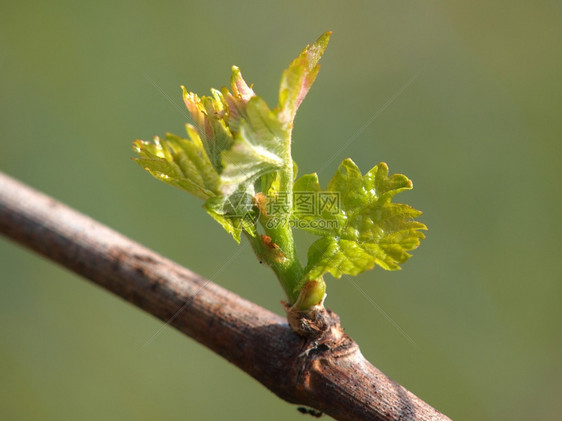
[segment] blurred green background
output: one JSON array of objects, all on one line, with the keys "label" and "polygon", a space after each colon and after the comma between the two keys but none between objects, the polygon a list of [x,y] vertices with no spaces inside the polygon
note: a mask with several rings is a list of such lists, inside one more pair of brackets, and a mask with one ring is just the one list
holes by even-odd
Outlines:
[{"label": "blurred green background", "polygon": [[[240,66],[245,77],[270,104],[274,104],[281,72],[303,47],[328,29],[334,31],[319,77],[299,113],[294,134],[294,156],[302,174],[324,168],[319,175],[325,184],[340,161],[350,155],[364,172],[380,161],[413,179],[416,188],[399,198],[424,212],[422,219],[430,228],[427,238],[401,272],[370,271],[354,280],[377,305],[372,304],[346,279],[328,279],[328,306],[339,312],[348,333],[358,341],[365,356],[384,372],[456,420],[558,419],[562,410],[561,341],[561,191],[562,89],[561,74],[562,8],[557,1],[296,1],[57,1],[0,2],[0,170],[18,178],[249,299],[281,314],[282,292],[269,270],[258,265],[248,246],[230,262],[238,247],[200,207],[201,202],[152,178],[132,162],[131,141],[171,131],[183,135],[185,118],[179,84],[202,95],[229,82],[231,64]],[[99,288],[0,237],[0,420],[302,420],[304,416],[233,366],[169,327],[158,333],[162,323]]]}]

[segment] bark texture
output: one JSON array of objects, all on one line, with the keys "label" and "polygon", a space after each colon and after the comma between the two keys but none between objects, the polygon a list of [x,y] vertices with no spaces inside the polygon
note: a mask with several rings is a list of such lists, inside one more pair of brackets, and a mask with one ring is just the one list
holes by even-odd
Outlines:
[{"label": "bark texture", "polygon": [[363,357],[357,344],[342,331],[337,315],[328,310],[324,316],[330,327],[323,335],[314,339],[301,337],[293,332],[283,318],[222,288],[80,213],[0,173],[0,232],[25,246],[81,275],[178,329],[228,360],[255,378],[287,402],[309,406],[340,420],[445,420],[449,419],[378,370]]}]

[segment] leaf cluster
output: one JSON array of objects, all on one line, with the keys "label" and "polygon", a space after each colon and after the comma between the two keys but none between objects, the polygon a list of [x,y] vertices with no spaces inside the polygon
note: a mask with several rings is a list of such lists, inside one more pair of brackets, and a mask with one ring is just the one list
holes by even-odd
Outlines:
[{"label": "leaf cluster", "polygon": [[[239,69],[233,66],[229,88],[213,89],[210,96],[200,97],[182,87],[184,100],[195,125],[187,124],[187,139],[168,133],[163,139],[156,137],[153,142],[137,140],[133,147],[139,155],[135,161],[158,179],[187,191],[205,201],[204,209],[240,243],[241,233],[246,233],[260,256],[269,248],[276,249],[269,261],[281,280],[284,272],[302,278],[292,281],[301,289],[308,281],[321,280],[326,272],[339,279],[343,274],[356,275],[377,265],[387,270],[395,270],[411,256],[408,252],[416,248],[424,237],[425,225],[415,220],[422,213],[407,205],[391,202],[395,195],[412,187],[411,181],[402,174],[389,175],[386,163],[379,163],[364,175],[350,158],[342,162],[326,188],[322,189],[316,174],[308,174],[296,179],[296,167],[291,156],[291,134],[296,113],[318,74],[320,60],[331,34],[327,33],[305,48],[282,74],[277,107],[270,108],[244,80]],[[289,222],[293,226],[307,231],[319,237],[309,248],[307,264],[303,269],[298,262],[283,262],[297,257],[287,249],[293,248]],[[286,208],[272,216],[268,206],[282,194],[286,195]],[[313,201],[312,213],[309,202],[303,203],[294,199],[300,194],[309,195]],[[268,235],[259,235],[259,223]],[[329,202],[321,203],[321,197],[330,198]],[[282,225],[280,229],[271,228],[275,223]]]},{"label": "leaf cluster", "polygon": [[327,45],[331,33],[326,33],[301,53],[282,74],[278,106],[271,110],[264,100],[255,94],[251,86],[246,83],[237,67],[233,67],[229,89],[211,90],[212,95],[200,97],[182,87],[184,101],[196,125],[186,124],[188,140],[169,133],[163,139],[156,137],[152,143],[140,140],[134,141],[134,149],[140,155],[135,161],[157,178],[189,192],[206,201],[204,206],[207,212],[225,228],[239,242],[243,230],[255,237],[255,224],[257,215],[253,198],[260,192],[269,192],[272,187],[280,188],[280,173],[294,170],[290,153],[291,133],[296,112],[315,79],[319,69],[319,61]]}]

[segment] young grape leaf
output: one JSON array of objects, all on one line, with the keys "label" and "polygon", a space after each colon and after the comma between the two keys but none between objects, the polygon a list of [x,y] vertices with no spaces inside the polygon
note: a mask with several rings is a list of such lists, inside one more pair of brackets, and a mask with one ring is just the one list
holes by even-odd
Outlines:
[{"label": "young grape leaf", "polygon": [[278,113],[280,121],[290,130],[297,110],[314,82],[320,67],[319,62],[326,48],[332,32],[327,32],[320,37],[313,43],[309,45],[293,60],[288,68],[283,72],[279,94]]},{"label": "young grape leaf", "polygon": [[245,111],[246,117],[239,122],[239,130],[234,137],[234,142],[231,148],[223,153],[223,169],[221,175],[221,190],[225,195],[232,194],[240,185],[252,183],[262,175],[274,172],[285,166],[285,157],[290,153],[285,140],[286,136],[281,127],[280,123],[261,97],[254,96],[247,102]]},{"label": "young grape leaf", "polygon": [[[293,216],[300,222],[297,226],[322,237],[312,244],[308,253],[308,263],[305,270],[307,279],[317,279],[328,272],[338,279],[344,274],[355,275],[373,268],[375,264],[387,270],[397,270],[410,256],[409,251],[417,248],[424,235],[420,230],[427,229],[425,225],[413,220],[422,213],[404,204],[392,203],[391,199],[398,193],[412,188],[412,183],[406,176],[399,174],[388,176],[388,166],[384,163],[380,163],[363,176],[358,168],[351,159],[346,159],[340,165],[325,192],[321,191],[316,174],[305,175],[297,180],[294,187],[295,195],[299,192],[308,191],[317,192],[316,198],[323,194],[339,194],[339,205],[336,210],[331,208],[329,213],[318,209],[315,215],[302,216],[296,201]],[[327,218],[331,218],[335,223],[326,228]]]},{"label": "young grape leaf", "polygon": [[153,143],[138,140],[134,142],[134,149],[140,156],[135,161],[157,178],[170,184],[185,190],[204,200],[219,194],[218,189],[219,176],[211,164],[198,134],[193,126],[187,124],[187,131],[190,139],[184,139],[168,133],[165,140],[156,137]]}]

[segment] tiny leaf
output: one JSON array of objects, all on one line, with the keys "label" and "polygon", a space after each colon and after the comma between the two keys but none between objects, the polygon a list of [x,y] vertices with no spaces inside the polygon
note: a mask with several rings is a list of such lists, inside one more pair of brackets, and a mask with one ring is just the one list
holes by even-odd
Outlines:
[{"label": "tiny leaf", "polygon": [[134,160],[157,178],[170,184],[183,189],[205,200],[218,194],[218,175],[214,169],[204,149],[199,136],[192,126],[187,125],[190,140],[168,134],[165,140],[156,137],[153,143],[137,140],[133,145],[140,157]]},{"label": "tiny leaf", "polygon": [[[300,222],[297,226],[322,237],[311,245],[308,254],[308,264],[305,270],[307,279],[317,279],[325,273],[330,273],[337,278],[345,274],[356,275],[377,265],[387,270],[397,270],[410,256],[409,251],[415,249],[424,235],[420,230],[426,230],[425,225],[413,220],[422,213],[404,204],[392,203],[391,198],[401,191],[413,188],[411,182],[405,175],[396,174],[388,177],[388,168],[385,163],[380,163],[363,176],[351,159],[346,159],[340,164],[325,193],[339,193],[339,202],[337,212],[329,214],[338,223],[328,229],[318,229],[329,215],[317,212],[313,215],[302,216],[296,200],[294,215]],[[315,174],[302,176],[295,183],[295,192],[308,190],[322,194]]]},{"label": "tiny leaf", "polygon": [[296,112],[312,85],[316,77],[320,67],[318,63],[322,56],[328,44],[331,32],[327,32],[320,37],[313,43],[307,46],[283,73],[279,94],[279,106],[278,104],[279,119],[286,127],[291,128]]},{"label": "tiny leaf", "polygon": [[235,136],[233,146],[223,153],[223,170],[221,174],[221,190],[225,195],[234,192],[242,184],[251,183],[262,175],[276,171],[285,165],[284,157],[288,152],[286,148],[285,136],[281,129],[280,124],[267,105],[261,98],[253,96],[246,105],[246,119],[242,119],[239,124],[239,131]]}]

